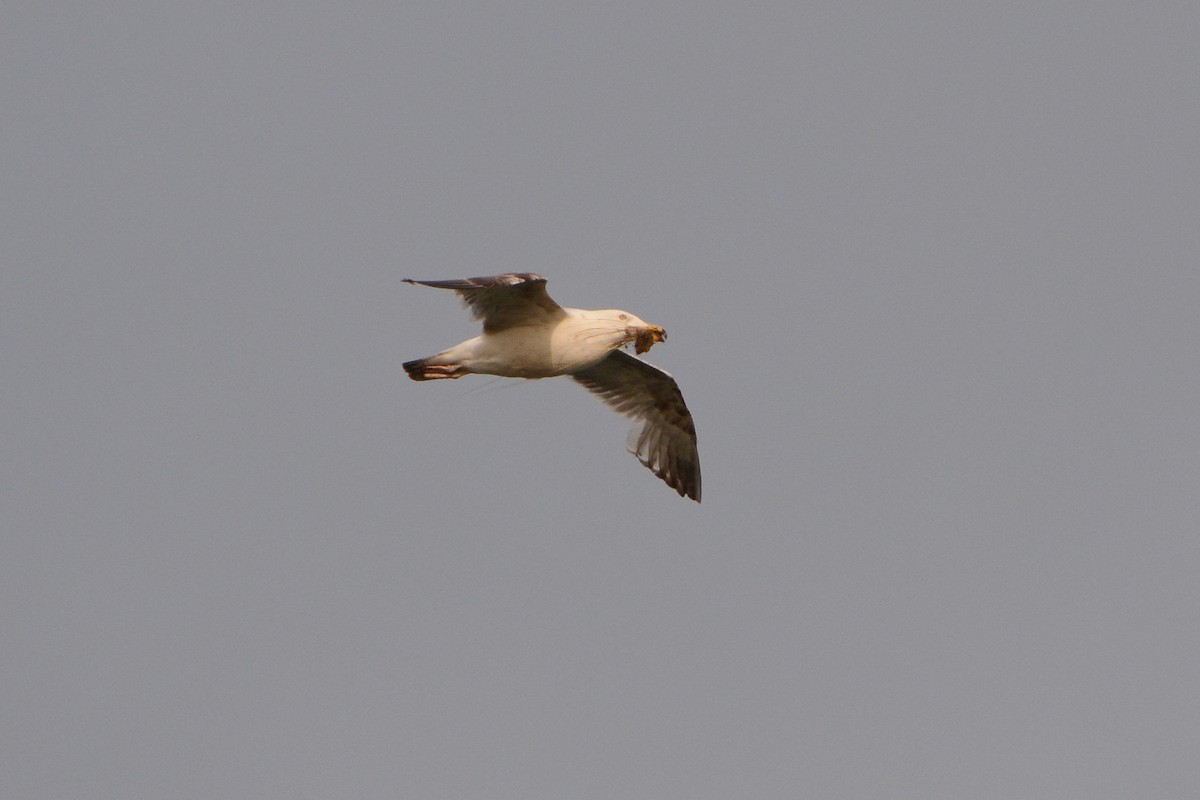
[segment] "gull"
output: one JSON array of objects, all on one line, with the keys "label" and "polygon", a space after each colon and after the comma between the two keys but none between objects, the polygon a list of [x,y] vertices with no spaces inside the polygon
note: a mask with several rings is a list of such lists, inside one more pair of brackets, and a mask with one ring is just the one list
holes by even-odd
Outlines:
[{"label": "gull", "polygon": [[701,501],[701,478],[694,422],[672,375],[620,349],[632,343],[639,355],[667,338],[664,329],[619,309],[591,310],[562,307],[546,294],[546,278],[532,273],[509,273],[501,275],[453,280],[404,280],[411,284],[453,290],[483,324],[482,334],[434,355],[402,364],[412,380],[456,379],[471,373],[530,379],[568,375],[597,396],[613,410],[637,422],[629,434],[628,451],[681,496]]}]

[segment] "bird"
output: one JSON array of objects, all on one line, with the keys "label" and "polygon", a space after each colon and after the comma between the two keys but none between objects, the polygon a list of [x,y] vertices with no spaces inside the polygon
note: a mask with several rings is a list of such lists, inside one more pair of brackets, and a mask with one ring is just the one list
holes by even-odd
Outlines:
[{"label": "bird", "polygon": [[664,329],[620,309],[589,310],[559,306],[546,292],[547,278],[533,273],[508,273],[499,275],[449,280],[403,279],[406,283],[454,291],[483,326],[482,334],[426,358],[407,361],[401,366],[413,381],[456,379],[472,373],[527,379],[569,376],[615,411],[636,422],[628,437],[628,451],[681,496],[701,502],[701,477],[695,424],[675,379],[670,374],[621,349],[632,344],[638,356],[668,337]]}]

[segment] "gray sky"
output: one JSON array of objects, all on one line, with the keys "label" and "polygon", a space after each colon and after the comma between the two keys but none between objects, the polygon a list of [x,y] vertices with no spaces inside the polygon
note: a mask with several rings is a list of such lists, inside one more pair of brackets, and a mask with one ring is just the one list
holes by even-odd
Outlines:
[{"label": "gray sky", "polygon": [[[0,406],[1,796],[17,798],[1176,798],[1200,795],[1200,428],[1198,7],[1183,3],[480,3],[318,4],[6,3],[2,16]],[[537,271],[564,305],[627,308],[671,333],[648,357],[678,378],[699,428],[705,504],[683,501],[623,451],[626,423],[569,380],[411,383],[399,367],[477,332],[453,296],[400,281]]]}]

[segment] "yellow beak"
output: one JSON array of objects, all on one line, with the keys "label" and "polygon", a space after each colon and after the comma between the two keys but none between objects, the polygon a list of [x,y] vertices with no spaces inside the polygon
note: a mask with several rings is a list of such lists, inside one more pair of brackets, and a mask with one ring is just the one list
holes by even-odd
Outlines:
[{"label": "yellow beak", "polygon": [[665,330],[662,327],[651,325],[639,332],[635,341],[635,350],[639,355],[647,351],[656,343],[665,341],[667,337]]}]

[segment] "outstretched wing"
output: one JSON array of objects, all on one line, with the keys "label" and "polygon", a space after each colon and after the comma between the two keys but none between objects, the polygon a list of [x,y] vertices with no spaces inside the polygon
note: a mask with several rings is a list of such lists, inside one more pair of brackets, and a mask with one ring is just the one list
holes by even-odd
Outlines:
[{"label": "outstretched wing", "polygon": [[514,327],[545,324],[565,316],[564,310],[546,294],[546,278],[532,273],[511,273],[495,276],[440,281],[404,279],[408,283],[453,290],[462,298],[476,319],[482,320],[485,333],[492,333]]},{"label": "outstretched wing", "polygon": [[641,423],[632,429],[629,439],[629,450],[647,467],[682,496],[687,496],[699,502],[701,497],[701,478],[694,422],[676,382],[669,374],[620,350],[614,350],[597,365],[571,375],[575,380],[602,399],[610,408]]}]

